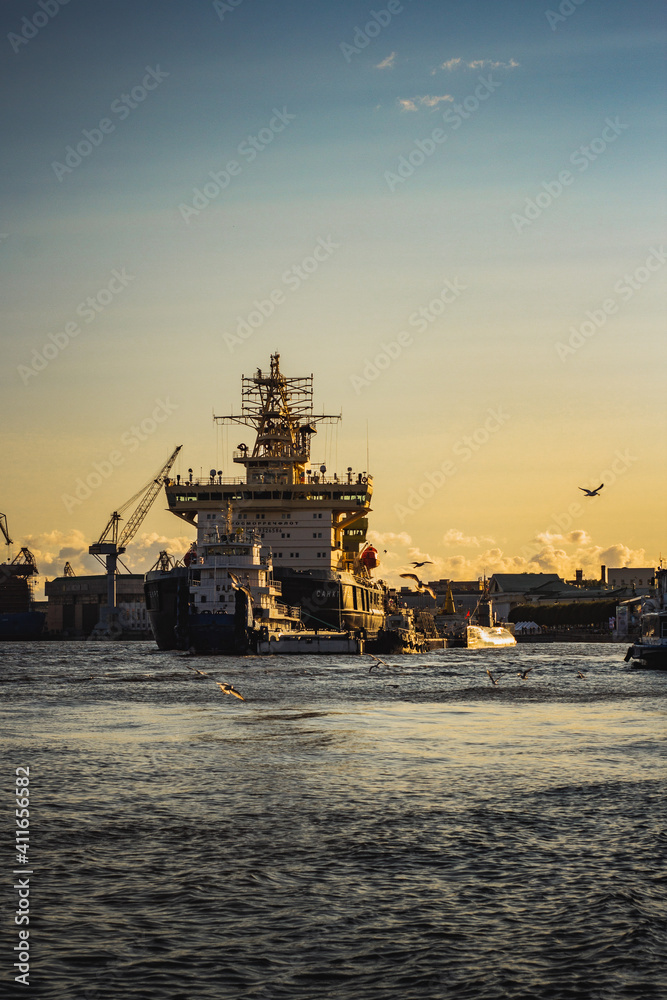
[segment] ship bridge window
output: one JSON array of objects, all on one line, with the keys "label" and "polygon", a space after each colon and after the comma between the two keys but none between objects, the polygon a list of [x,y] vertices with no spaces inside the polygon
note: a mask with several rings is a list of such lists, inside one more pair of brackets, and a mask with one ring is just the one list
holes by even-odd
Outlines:
[{"label": "ship bridge window", "polygon": [[198,494],[198,500],[202,501],[203,500],[210,500],[210,493],[208,492],[202,492]]}]

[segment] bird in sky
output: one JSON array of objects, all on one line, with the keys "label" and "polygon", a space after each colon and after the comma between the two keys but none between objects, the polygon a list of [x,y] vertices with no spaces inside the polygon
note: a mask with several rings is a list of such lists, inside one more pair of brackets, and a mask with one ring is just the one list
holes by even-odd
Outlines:
[{"label": "bird in sky", "polygon": [[194,672],[201,676],[205,677],[209,675],[205,672],[196,668],[192,667],[188,664],[185,665]]},{"label": "bird in sky", "polygon": [[412,563],[413,567],[418,568],[428,564],[432,564],[432,561],[428,560],[421,562],[417,562],[413,561]]},{"label": "bird in sky", "polygon": [[415,581],[417,591],[420,593],[428,593],[436,600],[436,595],[432,588],[426,585],[414,574],[409,573],[407,574],[400,574],[400,578],[410,579]]},{"label": "bird in sky", "polygon": [[245,699],[232,685],[218,682],[216,682],[219,687],[223,693],[231,695],[241,700],[245,701]]},{"label": "bird in sky", "polygon": [[372,664],[369,669],[369,673],[377,666],[380,664],[383,666],[388,667],[389,665],[385,661],[378,657],[373,654],[369,653],[368,655],[372,657],[376,662]]},{"label": "bird in sky", "polygon": [[249,601],[253,602],[253,598],[250,590],[244,586],[242,584],[238,576],[231,571],[228,571],[228,575],[231,580],[234,589],[242,591],[248,597]]},{"label": "bird in sky", "polygon": [[596,489],[591,491],[585,488],[579,487],[579,489],[583,491],[587,497],[593,497],[599,495],[599,491],[603,488],[604,484],[602,484]]},{"label": "bird in sky", "polygon": [[517,676],[524,680],[527,678],[528,673],[530,673],[533,668],[534,667],[530,667],[525,670],[526,671],[521,672],[517,672]]},{"label": "bird in sky", "polygon": [[490,679],[491,683],[495,686],[497,686],[498,682],[493,676],[490,671],[490,670],[487,669],[486,671]]}]

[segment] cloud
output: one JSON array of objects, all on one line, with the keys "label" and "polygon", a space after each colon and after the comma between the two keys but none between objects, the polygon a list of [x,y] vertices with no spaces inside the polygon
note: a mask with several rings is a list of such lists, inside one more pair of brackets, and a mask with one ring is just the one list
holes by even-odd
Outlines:
[{"label": "cloud", "polygon": [[470,549],[470,555],[461,554],[445,555],[437,552],[423,553],[408,533],[385,533],[369,532],[368,537],[380,551],[380,567],[377,575],[391,586],[399,588],[407,582],[400,579],[400,573],[409,571],[411,562],[429,560],[433,563],[420,568],[416,571],[426,583],[448,578],[454,581],[476,580],[485,575],[488,579],[495,573],[554,573],[566,580],[575,580],[576,569],[582,569],[585,579],[596,580],[600,579],[600,567],[652,566],[656,561],[642,549],[634,550],[620,542],[606,546],[597,545],[585,530],[575,529],[563,534],[540,533],[518,554],[507,553],[485,536],[468,536],[458,529],[449,528],[442,538],[443,545]]},{"label": "cloud", "polygon": [[453,102],[454,98],[450,95],[446,94],[441,96],[424,95],[420,95],[410,99],[398,99],[397,103],[402,110],[416,112],[419,106],[432,108],[437,106],[442,102]]},{"label": "cloud", "polygon": [[[26,536],[26,547],[33,553],[39,572],[38,585],[43,589],[44,578],[52,579],[63,575],[65,562],[69,562],[76,576],[101,575],[106,571],[94,556],[89,555],[88,548],[92,540],[85,537],[81,531],[74,529],[68,532],[56,531]],[[181,559],[189,547],[194,536],[163,536],[154,532],[141,534],[131,542],[126,553],[120,558],[132,573],[146,573],[157,561],[160,551],[166,550],[177,559]],[[39,599],[44,599],[41,591],[35,595]]]},{"label": "cloud", "polygon": [[472,536],[465,536],[462,532],[457,529],[451,528],[442,536],[442,543],[446,545],[455,545],[467,547],[479,547],[483,543],[492,543],[494,539],[486,537],[479,538]]},{"label": "cloud", "polygon": [[[461,68],[473,70],[498,70],[503,69],[508,70],[516,68],[520,65],[513,57],[509,62],[481,59],[466,61],[459,57],[455,57],[444,62],[437,68],[451,72]],[[432,75],[437,71],[433,70]]]},{"label": "cloud", "polygon": [[393,69],[395,64],[396,52],[393,52],[374,67],[377,69]]}]

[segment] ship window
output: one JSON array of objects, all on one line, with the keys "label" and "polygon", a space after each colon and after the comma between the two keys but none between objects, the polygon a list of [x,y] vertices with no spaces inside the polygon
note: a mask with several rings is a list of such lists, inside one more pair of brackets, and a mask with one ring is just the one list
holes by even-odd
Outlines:
[{"label": "ship window", "polygon": [[357,588],[353,586],[352,588],[353,606],[353,607],[356,611],[358,606],[357,597]]},{"label": "ship window", "polygon": [[201,502],[203,500],[207,501],[210,500],[210,493],[206,492],[201,492],[203,493],[199,493],[198,498]]},{"label": "ship window", "polygon": [[206,603],[207,599],[206,595],[201,595],[200,598],[200,603]]},{"label": "ship window", "polygon": [[211,500],[214,501],[221,501],[222,499],[222,493],[218,492],[212,492],[211,495]]}]

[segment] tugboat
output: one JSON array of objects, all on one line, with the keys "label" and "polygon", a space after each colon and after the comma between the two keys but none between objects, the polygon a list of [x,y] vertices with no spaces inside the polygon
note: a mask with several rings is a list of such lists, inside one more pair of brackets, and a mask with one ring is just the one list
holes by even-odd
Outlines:
[{"label": "tugboat", "polygon": [[[377,551],[365,541],[374,482],[367,471],[328,475],[326,466],[310,467],[311,441],[319,423],[334,424],[341,416],[313,413],[313,376],[287,377],[280,370],[280,354],[273,354],[268,371],[257,370],[253,377],[242,376],[242,413],[214,417],[216,424],[248,426],[256,435],[252,448],[242,442],[232,454],[233,464],[244,467],[245,478],[226,478],[213,468],[207,477],[195,479],[190,468],[186,481],[179,476],[164,483],[169,510],[199,530],[194,560],[223,558],[219,568],[233,572],[245,587],[243,567],[255,567],[246,587],[253,602],[255,623],[277,636],[280,630],[293,641],[297,616],[300,628],[318,635],[317,651],[330,651],[322,641],[322,633],[355,641],[355,650],[375,637],[384,624],[387,591],[383,583],[372,576],[378,565]],[[207,617],[212,601],[223,614],[233,614],[229,598],[234,597],[234,615],[243,602],[229,579],[208,575],[217,568],[198,561],[187,566],[152,570],[146,578],[147,611],[160,648],[178,648]],[[215,556],[207,546],[224,544],[220,539],[205,541],[207,529],[225,535],[225,545],[253,534],[253,555],[235,569],[225,555]],[[252,649],[256,629],[247,623],[242,627]],[[221,591],[201,589],[212,580]],[[268,616],[256,614],[265,600]],[[241,624],[235,641],[243,645]],[[261,583],[261,572],[269,574]],[[201,636],[212,635],[201,628]]]},{"label": "tugboat", "polygon": [[634,661],[633,666],[664,670],[667,669],[667,569],[659,568],[656,573],[656,597],[644,600],[640,617],[641,637],[626,651],[625,662]]},{"label": "tugboat", "polygon": [[[46,613],[34,610],[32,587],[32,579],[39,573],[33,554],[24,546],[15,558],[0,565],[0,640],[17,641],[40,639],[44,631],[46,619]],[[8,532],[6,515],[0,513],[0,528],[8,547],[13,543]]]},{"label": "tugboat", "polygon": [[438,619],[449,646],[475,649],[504,647],[517,645],[517,641],[513,633],[513,625],[505,622],[496,623],[486,581],[481,596],[472,614],[466,617],[456,614],[450,587],[443,610]]},{"label": "tugboat", "polygon": [[[259,534],[253,530],[232,527],[231,509],[226,513],[209,511],[199,523],[197,539],[185,556],[184,574],[176,568],[155,568],[147,574],[145,589],[149,616],[158,645],[163,649],[176,648],[199,652],[243,655],[257,650],[258,640],[302,628],[298,609],[290,609],[278,601],[281,586],[273,579],[271,556],[261,545]],[[161,604],[161,596],[171,595],[170,605],[176,612],[176,626]],[[176,587],[163,588],[171,578]]]}]

